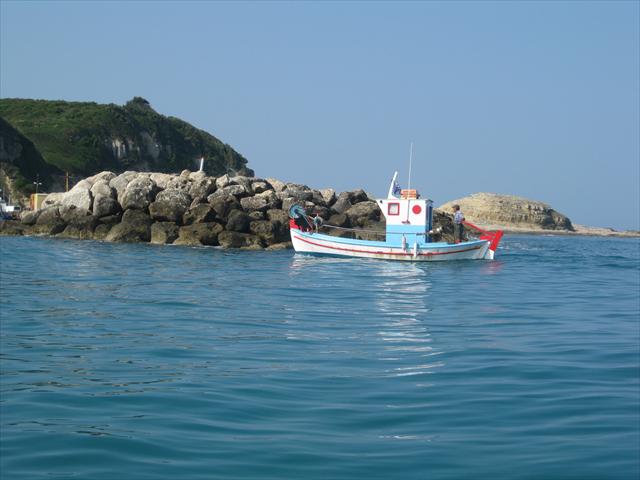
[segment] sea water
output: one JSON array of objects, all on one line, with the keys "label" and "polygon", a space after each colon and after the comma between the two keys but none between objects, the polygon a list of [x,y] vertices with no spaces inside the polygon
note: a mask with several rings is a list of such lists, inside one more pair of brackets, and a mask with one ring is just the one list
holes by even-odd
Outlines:
[{"label": "sea water", "polygon": [[640,474],[640,243],[638,239],[549,236],[506,236],[495,260],[412,264],[372,260],[304,256],[291,251],[256,252],[170,246],[134,245],[36,238],[1,238],[0,357],[0,478],[5,479],[465,479],[637,479]]}]

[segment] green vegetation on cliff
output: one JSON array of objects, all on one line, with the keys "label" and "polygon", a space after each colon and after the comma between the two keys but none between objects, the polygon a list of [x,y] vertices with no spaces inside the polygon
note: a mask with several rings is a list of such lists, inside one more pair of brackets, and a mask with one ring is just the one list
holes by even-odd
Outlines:
[{"label": "green vegetation on cliff", "polygon": [[[35,157],[40,157],[51,169],[82,176],[88,176],[104,170],[122,171],[127,170],[151,170],[161,172],[178,172],[183,169],[194,169],[197,165],[197,159],[204,156],[206,173],[217,175],[229,172],[251,174],[244,157],[213,136],[177,118],[164,116],[154,111],[145,99],[136,97],[122,106],[112,104],[104,105],[91,102],[72,102],[22,99],[0,99],[0,116],[31,143],[36,150],[27,157],[23,155],[10,155],[6,150],[10,140],[4,137],[9,130],[5,123],[0,124],[0,160],[5,164],[9,163],[21,172],[21,176],[30,179],[35,173],[32,167],[41,168]],[[45,177],[52,172],[42,171],[39,176]]]}]

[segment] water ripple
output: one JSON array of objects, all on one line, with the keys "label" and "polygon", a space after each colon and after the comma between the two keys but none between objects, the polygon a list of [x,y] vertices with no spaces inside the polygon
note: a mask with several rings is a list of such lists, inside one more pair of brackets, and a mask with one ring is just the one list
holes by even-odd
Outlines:
[{"label": "water ripple", "polygon": [[495,262],[459,262],[425,265],[296,255],[291,252],[232,252],[217,249],[127,245],[32,238],[0,238],[0,334],[0,474],[10,479],[78,478],[192,479],[459,478],[637,478],[640,474],[640,332],[639,327],[640,251],[637,239],[613,239],[507,236]]}]

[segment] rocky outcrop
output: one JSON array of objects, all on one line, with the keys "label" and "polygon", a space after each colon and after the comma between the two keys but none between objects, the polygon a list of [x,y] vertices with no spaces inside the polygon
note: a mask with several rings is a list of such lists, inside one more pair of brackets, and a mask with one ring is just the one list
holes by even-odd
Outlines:
[{"label": "rocky outcrop", "polygon": [[498,227],[509,230],[546,230],[575,231],[569,218],[553,209],[548,204],[511,195],[502,195],[490,193],[477,193],[470,196],[448,202],[440,206],[438,210],[447,214],[451,213],[453,205],[458,204],[468,221],[490,228]]},{"label": "rocky outcrop", "polygon": [[4,221],[0,226],[0,235],[47,235],[118,242],[146,242],[161,244],[221,246],[225,248],[258,249],[267,248],[271,250],[290,248],[288,208],[297,203],[305,207],[309,214],[318,214],[326,219],[338,219],[338,224],[384,231],[377,205],[362,189],[337,195],[333,189],[315,190],[303,185],[253,177],[223,175],[219,177],[208,176],[203,172],[190,172],[185,170],[180,174],[146,173],[127,171],[118,175],[111,172],[103,172],[80,181],[69,192],[49,194],[42,209],[34,212],[25,212],[19,222]]}]

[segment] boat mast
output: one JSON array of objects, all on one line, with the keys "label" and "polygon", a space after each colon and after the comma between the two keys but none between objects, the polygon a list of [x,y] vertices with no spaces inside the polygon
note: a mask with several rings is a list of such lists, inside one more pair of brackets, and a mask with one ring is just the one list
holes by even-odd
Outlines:
[{"label": "boat mast", "polygon": [[407,189],[410,189],[411,179],[412,162],[413,142],[411,142],[410,145],[410,150],[409,169],[408,182]]}]

